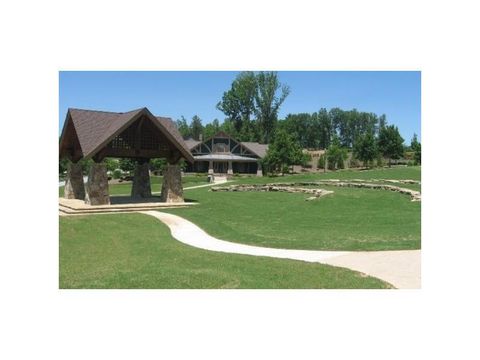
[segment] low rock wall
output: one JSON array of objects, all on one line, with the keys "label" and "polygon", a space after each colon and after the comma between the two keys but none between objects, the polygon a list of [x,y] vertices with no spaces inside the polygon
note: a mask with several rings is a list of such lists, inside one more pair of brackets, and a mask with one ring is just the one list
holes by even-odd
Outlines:
[{"label": "low rock wall", "polygon": [[210,191],[217,192],[217,191],[240,192],[252,191],[263,192],[278,192],[299,193],[303,193],[313,195],[306,199],[308,201],[320,198],[321,197],[333,193],[333,191],[323,190],[325,189],[300,188],[302,187],[287,186],[283,184],[269,184],[265,185],[234,185],[219,187],[212,187]]}]

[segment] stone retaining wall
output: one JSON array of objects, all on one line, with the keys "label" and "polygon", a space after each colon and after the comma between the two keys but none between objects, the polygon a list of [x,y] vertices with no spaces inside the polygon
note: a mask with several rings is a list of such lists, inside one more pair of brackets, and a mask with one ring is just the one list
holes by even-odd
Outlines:
[{"label": "stone retaining wall", "polygon": [[[374,189],[387,190],[397,192],[404,194],[410,195],[412,201],[421,201],[421,193],[417,191],[392,185],[382,184],[375,184],[363,182],[348,181],[334,180],[320,180],[322,181],[310,182],[281,183],[281,185],[288,186],[313,186],[326,185],[342,187],[348,187],[363,188]],[[276,186],[280,183],[273,183],[271,184],[266,184],[269,186]]]},{"label": "stone retaining wall", "polygon": [[326,195],[333,193],[334,192],[322,189],[316,189],[287,186],[283,184],[268,184],[266,185],[233,185],[221,187],[213,187],[209,190],[214,192],[218,191],[239,192],[253,191],[262,192],[277,192],[300,193],[304,193],[312,195],[312,196],[306,199],[307,201],[314,200]]}]

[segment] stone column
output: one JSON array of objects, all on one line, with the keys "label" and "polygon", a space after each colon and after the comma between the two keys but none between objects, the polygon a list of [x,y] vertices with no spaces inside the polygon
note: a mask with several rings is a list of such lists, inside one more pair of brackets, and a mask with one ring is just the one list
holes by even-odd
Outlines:
[{"label": "stone column", "polygon": [[232,161],[228,161],[228,167],[227,174],[229,175],[233,175]]},{"label": "stone column", "polygon": [[91,166],[87,182],[85,186],[85,203],[91,205],[110,205],[110,199],[108,189],[108,181],[106,165],[103,163],[93,163]]},{"label": "stone column", "polygon": [[132,188],[131,192],[131,196],[137,198],[148,198],[152,196],[148,162],[139,163],[138,162],[136,166],[134,173]]},{"label": "stone column", "polygon": [[261,177],[263,176],[262,167],[260,162],[257,162],[257,177]]},{"label": "stone column", "polygon": [[174,203],[184,202],[183,193],[180,165],[172,165],[168,164],[164,172],[163,177],[163,181],[161,195],[161,202]]},{"label": "stone column", "polygon": [[213,174],[214,172],[213,165],[213,161],[209,161],[209,165],[208,174]]},{"label": "stone column", "polygon": [[79,163],[69,163],[67,169],[67,176],[65,181],[64,194],[64,198],[69,199],[79,199],[84,200],[85,196],[84,182],[83,177],[82,168]]}]

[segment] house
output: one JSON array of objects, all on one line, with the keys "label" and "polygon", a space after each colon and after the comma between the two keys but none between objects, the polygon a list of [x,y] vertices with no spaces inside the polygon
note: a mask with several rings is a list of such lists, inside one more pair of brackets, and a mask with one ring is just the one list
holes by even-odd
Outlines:
[{"label": "house", "polygon": [[241,142],[235,139],[223,132],[220,132],[215,135],[205,140],[200,140],[188,139],[184,141],[193,156],[194,160],[193,164],[187,164],[186,172],[190,172],[233,175],[234,174],[255,174],[262,177],[262,170],[260,160],[264,158],[268,149],[268,145],[254,142]]}]

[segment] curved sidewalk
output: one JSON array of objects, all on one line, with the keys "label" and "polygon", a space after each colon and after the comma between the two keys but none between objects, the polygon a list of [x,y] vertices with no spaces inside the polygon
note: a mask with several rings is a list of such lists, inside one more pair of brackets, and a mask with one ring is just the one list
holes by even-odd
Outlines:
[{"label": "curved sidewalk", "polygon": [[421,250],[375,251],[327,251],[280,249],[254,246],[229,242],[212,237],[196,225],[182,217],[157,211],[142,211],[141,213],[155,217],[164,223],[169,227],[173,237],[179,241],[188,245],[206,250],[247,255],[272,257],[289,259],[333,265],[347,268],[367,274],[383,280],[400,289],[416,289],[421,287],[420,266]]}]

